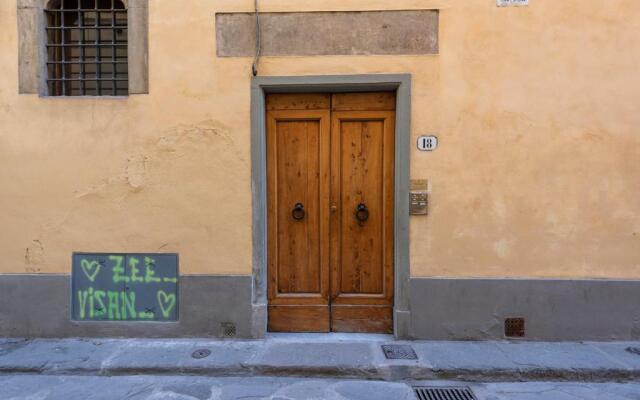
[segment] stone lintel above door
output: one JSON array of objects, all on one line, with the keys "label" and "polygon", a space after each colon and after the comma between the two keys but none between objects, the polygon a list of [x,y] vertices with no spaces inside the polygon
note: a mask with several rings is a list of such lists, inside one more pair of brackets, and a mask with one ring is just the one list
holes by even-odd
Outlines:
[{"label": "stone lintel above door", "polygon": [[[402,11],[320,12],[300,12],[260,13],[261,55],[266,56],[358,55],[414,55],[438,53],[438,32],[439,10],[407,10]],[[256,19],[254,13],[217,13],[216,18],[216,33],[217,53],[218,57],[248,57],[255,55],[256,45]]]}]

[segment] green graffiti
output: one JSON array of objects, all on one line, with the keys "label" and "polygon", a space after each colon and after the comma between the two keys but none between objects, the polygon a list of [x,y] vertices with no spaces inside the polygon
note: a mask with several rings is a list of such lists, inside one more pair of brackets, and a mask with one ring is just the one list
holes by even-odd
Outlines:
[{"label": "green graffiti", "polygon": [[92,287],[89,287],[88,291],[89,303],[89,310],[90,318],[93,318],[94,316],[95,307],[94,306],[94,291]]},{"label": "green graffiti", "polygon": [[160,282],[161,278],[155,277],[155,260],[149,257],[145,257],[144,261],[145,261],[146,274],[145,275],[145,281],[146,283],[155,282]]},{"label": "green graffiti", "polygon": [[179,280],[177,273],[177,258],[164,255],[158,260],[154,254],[89,254],[83,253],[82,257],[74,258],[73,299],[73,316],[79,320],[114,321],[157,320],[176,319],[178,302],[176,291]]},{"label": "green graffiti", "polygon": [[[78,302],[79,306],[79,318],[83,320],[88,318],[90,319],[103,316],[108,313],[108,319],[129,319],[127,318],[135,319],[137,314],[135,307],[135,293],[130,293],[110,291],[106,292],[101,290],[95,290],[91,287],[86,290],[81,290],[77,291]],[[109,300],[108,309],[105,303],[106,297]]]},{"label": "green graffiti", "polygon": [[80,307],[80,319],[85,319],[85,312],[87,299],[88,293],[87,291],[78,291],[78,299]]},{"label": "green graffiti", "polygon": [[124,276],[125,270],[123,264],[124,256],[117,256],[113,255],[108,258],[116,263],[112,268],[113,276],[113,282],[116,283],[125,282],[129,282],[129,277]]},{"label": "green graffiti", "polygon": [[155,313],[146,311],[142,311],[138,313],[138,318],[143,319],[154,319],[155,317]]},{"label": "green graffiti", "polygon": [[105,291],[100,290],[96,290],[94,291],[94,295],[93,297],[98,304],[97,306],[93,307],[92,306],[92,311],[97,318],[106,314],[107,310],[105,303],[105,298],[107,295]]},{"label": "green graffiti", "polygon": [[176,294],[168,294],[161,290],[157,294],[158,302],[164,318],[169,318],[172,310],[175,306],[176,302]]},{"label": "green graffiti", "polygon": [[118,299],[119,299],[119,293],[110,291],[107,292],[108,300],[108,317],[110,321],[115,319],[120,321],[121,317]]},{"label": "green graffiti", "polygon": [[93,283],[101,268],[101,265],[96,261],[89,261],[85,259],[81,259],[81,267],[84,273],[88,279]]},{"label": "green graffiti", "polygon": [[135,298],[136,300],[135,292],[121,292],[120,294],[122,306],[122,319],[128,319],[128,314],[131,318],[135,318],[137,314],[135,307]]},{"label": "green graffiti", "polygon": [[140,270],[136,267],[140,262],[140,260],[132,256],[129,260],[129,267],[131,271],[131,281],[134,282],[144,282],[144,278],[143,277],[139,275]]}]

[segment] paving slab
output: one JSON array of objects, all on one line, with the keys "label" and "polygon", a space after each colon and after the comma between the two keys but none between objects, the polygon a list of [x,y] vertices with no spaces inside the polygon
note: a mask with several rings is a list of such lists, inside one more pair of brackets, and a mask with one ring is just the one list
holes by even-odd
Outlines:
[{"label": "paving slab", "polygon": [[328,399],[345,400],[356,399],[379,400],[415,400],[411,387],[403,383],[349,380],[325,379],[263,378],[220,378],[169,376],[149,376],[99,377],[15,375],[8,377],[0,376],[0,397],[4,400],[107,400],[119,399],[136,400],[166,399],[203,400],[269,399],[274,400],[324,400]]},{"label": "paving slab", "polygon": [[597,381],[606,381],[612,379],[630,380],[638,377],[638,371],[630,369],[614,357],[610,357],[591,345],[584,343],[543,343],[532,342],[528,343],[496,343],[512,361],[517,364],[519,373],[527,379],[539,379],[573,380],[578,379]]},{"label": "paving slab", "polygon": [[367,342],[363,343],[345,342],[319,342],[311,343],[267,341],[262,351],[245,364],[255,370],[265,373],[294,376],[311,373],[322,375],[355,377],[356,376],[377,376],[377,365],[373,362],[374,358],[375,345]]},{"label": "paving slab", "polygon": [[636,400],[640,399],[640,384],[594,383],[572,382],[547,382],[501,383],[475,384],[470,384],[478,400]]},{"label": "paving slab", "polygon": [[532,369],[548,368],[555,369],[582,369],[586,370],[597,369],[618,369],[622,367],[622,364],[604,355],[592,346],[584,343],[550,343],[530,342],[526,343],[520,342],[497,342],[496,345],[505,355],[508,358],[523,370]]},{"label": "paving slab", "polygon": [[515,363],[499,348],[495,342],[461,342],[439,341],[432,341],[430,342],[416,342],[410,343],[413,347],[420,358],[424,360],[428,360],[434,370],[439,371],[465,370],[469,371],[476,370],[511,370],[517,367]]},{"label": "paving slab", "polygon": [[[249,373],[244,364],[263,348],[257,342],[239,341],[183,340],[155,340],[137,341],[125,341],[122,346],[118,347],[113,355],[101,365],[101,370],[110,375],[136,373],[143,374],[147,373],[198,374],[213,374],[222,376],[245,375]],[[191,355],[198,350],[206,350],[211,353],[203,358],[195,358]]]},{"label": "paving slab", "polygon": [[86,369],[95,370],[99,369],[104,361],[114,354],[114,346],[99,340],[22,340],[17,339],[0,341],[0,371],[23,372],[40,372],[44,370],[53,371],[81,371]]},{"label": "paving slab", "polygon": [[627,370],[634,371],[640,370],[640,354],[637,352],[630,352],[629,349],[640,350],[640,342],[614,342],[610,343],[592,342],[587,343],[611,359],[622,364]]}]

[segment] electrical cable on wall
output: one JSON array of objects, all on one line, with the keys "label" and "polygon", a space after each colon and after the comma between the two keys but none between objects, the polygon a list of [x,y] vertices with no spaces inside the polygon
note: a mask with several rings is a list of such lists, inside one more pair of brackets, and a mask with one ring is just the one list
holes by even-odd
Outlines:
[{"label": "electrical cable on wall", "polygon": [[256,50],[252,66],[252,70],[253,76],[258,76],[258,66],[260,54],[261,46],[261,42],[260,23],[258,5],[258,0],[254,0],[254,4],[256,21]]}]

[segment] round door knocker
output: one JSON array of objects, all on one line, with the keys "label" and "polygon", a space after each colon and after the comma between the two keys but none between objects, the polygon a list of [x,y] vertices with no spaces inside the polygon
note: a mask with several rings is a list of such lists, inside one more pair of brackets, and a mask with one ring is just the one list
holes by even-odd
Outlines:
[{"label": "round door knocker", "polygon": [[305,212],[304,207],[302,203],[296,203],[292,211],[292,215],[293,219],[298,220],[302,220],[305,216]]},{"label": "round door knocker", "polygon": [[358,221],[358,224],[361,226],[368,220],[369,216],[369,211],[364,203],[360,203],[356,208],[355,216]]}]

